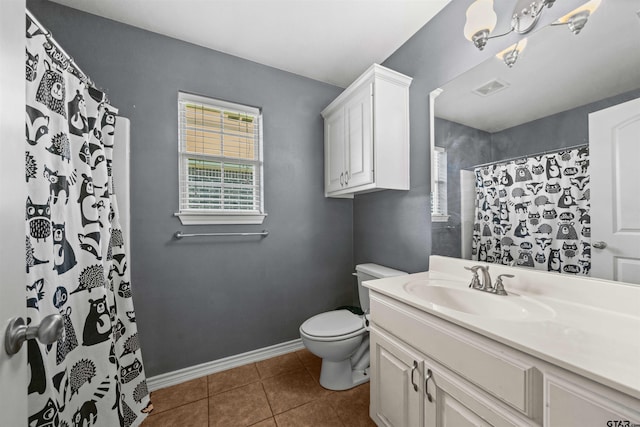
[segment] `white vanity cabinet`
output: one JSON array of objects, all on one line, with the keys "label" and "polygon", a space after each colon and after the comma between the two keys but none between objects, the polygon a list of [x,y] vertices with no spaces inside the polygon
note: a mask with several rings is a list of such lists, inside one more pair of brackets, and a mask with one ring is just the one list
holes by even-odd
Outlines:
[{"label": "white vanity cabinet", "polygon": [[640,401],[634,398],[512,348],[399,301],[371,290],[371,395],[370,416],[378,426],[397,427],[530,426],[561,427],[583,425],[603,426],[640,424]]},{"label": "white vanity cabinet", "polygon": [[[493,396],[413,347],[403,342],[395,336],[374,324],[371,329],[371,398],[370,415],[378,426],[393,427],[408,427],[429,426],[448,427],[483,426],[533,426],[538,425],[535,421],[520,413]],[[460,355],[469,366],[477,365],[472,358],[477,355],[472,352]],[[504,373],[497,373],[498,383]],[[428,339],[428,330],[424,337]]]},{"label": "white vanity cabinet", "polygon": [[409,87],[411,78],[376,64],[374,64],[328,106],[323,110],[325,143],[325,197],[353,197],[354,194],[385,189],[409,190]]},{"label": "white vanity cabinet", "polygon": [[455,427],[478,426],[515,426],[536,425],[531,421],[515,416],[492,399],[485,396],[470,384],[436,362],[421,354],[411,347],[398,341],[380,329],[373,328],[371,332],[372,369],[371,384],[371,400],[370,415],[377,425],[386,427],[447,426]]}]

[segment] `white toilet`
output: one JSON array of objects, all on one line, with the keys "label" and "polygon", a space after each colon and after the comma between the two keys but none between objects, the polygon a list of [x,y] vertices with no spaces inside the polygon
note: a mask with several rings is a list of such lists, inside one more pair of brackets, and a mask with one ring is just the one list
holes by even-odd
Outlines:
[{"label": "white toilet", "polygon": [[368,330],[369,290],[361,284],[364,281],[407,274],[407,273],[372,263],[356,265],[356,275],[358,279],[359,300],[365,315],[357,315],[346,309],[336,310],[323,313],[314,316],[305,321],[300,327],[300,334],[303,343],[308,350],[322,359],[320,383],[324,388],[335,390],[344,390],[352,388],[369,380],[369,341]]}]

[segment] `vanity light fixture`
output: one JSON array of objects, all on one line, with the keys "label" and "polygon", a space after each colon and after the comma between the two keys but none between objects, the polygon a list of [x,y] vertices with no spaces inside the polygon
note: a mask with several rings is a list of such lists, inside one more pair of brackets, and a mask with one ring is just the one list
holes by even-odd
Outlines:
[{"label": "vanity light fixture", "polygon": [[567,25],[571,32],[576,35],[580,33],[592,13],[600,6],[601,0],[591,0],[562,17],[550,25]]},{"label": "vanity light fixture", "polygon": [[[497,23],[497,16],[493,8],[493,0],[475,0],[467,10],[464,31],[465,37],[472,42],[479,50],[483,50],[488,40],[494,38],[505,36],[513,32],[520,34],[525,34],[531,31],[537,23],[545,7],[550,8],[556,0],[518,0],[514,9],[511,22],[511,28],[504,34],[490,35]],[[552,25],[567,25],[574,34],[578,34],[586,23],[589,17],[597,8],[602,0],[591,0],[553,23]],[[517,51],[512,49],[512,56],[517,57]],[[516,62],[514,58],[511,62],[511,66]]]},{"label": "vanity light fixture", "polygon": [[502,51],[495,56],[503,61],[509,68],[512,68],[518,58],[520,53],[524,50],[527,44],[528,40],[527,38],[523,38],[513,45]]}]

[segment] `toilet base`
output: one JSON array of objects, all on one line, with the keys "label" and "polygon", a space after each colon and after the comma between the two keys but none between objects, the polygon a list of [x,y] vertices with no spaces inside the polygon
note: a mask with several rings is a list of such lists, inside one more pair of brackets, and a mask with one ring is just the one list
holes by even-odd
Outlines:
[{"label": "toilet base", "polygon": [[322,364],[319,384],[326,389],[338,391],[349,389],[369,381],[369,368],[361,370],[353,370],[350,359],[342,360],[344,361],[334,362],[323,359]]}]

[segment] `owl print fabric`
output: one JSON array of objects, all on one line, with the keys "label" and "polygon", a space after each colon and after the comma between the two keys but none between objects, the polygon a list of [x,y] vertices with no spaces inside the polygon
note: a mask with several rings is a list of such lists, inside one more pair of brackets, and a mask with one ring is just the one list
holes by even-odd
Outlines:
[{"label": "owl print fabric", "polygon": [[27,344],[30,381],[28,386],[29,427],[138,426],[151,409],[135,320],[130,277],[110,170],[117,110],[110,105],[102,92],[88,87],[64,56],[44,35],[44,31],[27,17],[26,52],[26,104],[25,176],[29,193],[25,201],[27,324],[37,324],[49,314],[61,314],[63,321],[63,337],[52,345],[45,345],[30,339]]},{"label": "owl print fabric", "polygon": [[589,167],[589,151],[586,147],[476,168],[476,206],[472,245],[472,256],[474,260],[508,265],[512,264],[561,273],[589,275],[591,250]]}]

